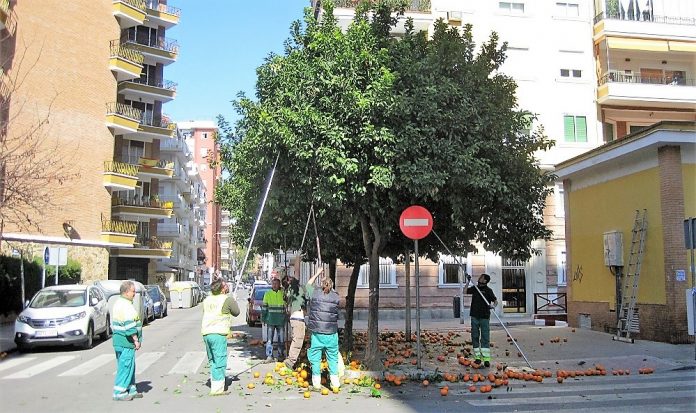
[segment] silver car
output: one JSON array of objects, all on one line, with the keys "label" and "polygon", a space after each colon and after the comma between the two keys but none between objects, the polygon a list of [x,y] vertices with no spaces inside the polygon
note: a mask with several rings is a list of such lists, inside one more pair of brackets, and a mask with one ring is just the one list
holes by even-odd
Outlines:
[{"label": "silver car", "polygon": [[74,284],[46,287],[37,292],[28,305],[20,314],[15,322],[15,342],[19,351],[40,346],[76,345],[86,349],[92,348],[94,335],[99,334],[104,341],[110,337],[110,321],[107,308],[107,302],[101,289],[91,286]]}]

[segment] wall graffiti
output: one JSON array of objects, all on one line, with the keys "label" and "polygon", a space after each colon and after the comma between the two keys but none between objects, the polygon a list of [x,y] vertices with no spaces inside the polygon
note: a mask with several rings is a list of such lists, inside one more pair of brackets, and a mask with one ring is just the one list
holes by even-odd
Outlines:
[{"label": "wall graffiti", "polygon": [[582,282],[583,274],[582,267],[581,265],[577,265],[576,270],[575,269],[572,280],[573,282],[578,281],[576,282],[580,283]]}]

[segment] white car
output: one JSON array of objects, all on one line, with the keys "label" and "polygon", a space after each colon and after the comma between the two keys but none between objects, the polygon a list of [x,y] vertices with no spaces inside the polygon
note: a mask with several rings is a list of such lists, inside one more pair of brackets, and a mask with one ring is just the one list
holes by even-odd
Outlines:
[{"label": "white car", "polygon": [[110,337],[109,320],[106,300],[102,291],[94,286],[80,285],[76,284],[46,287],[37,292],[29,304],[20,314],[15,322],[15,342],[19,351],[35,347],[44,346],[77,345],[85,349],[92,348],[94,335],[99,334],[104,341]]}]

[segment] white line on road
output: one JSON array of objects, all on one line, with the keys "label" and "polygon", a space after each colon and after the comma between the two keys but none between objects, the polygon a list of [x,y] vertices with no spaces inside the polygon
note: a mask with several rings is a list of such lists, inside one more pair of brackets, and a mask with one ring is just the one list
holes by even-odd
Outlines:
[{"label": "white line on road", "polygon": [[[484,400],[472,400],[467,402],[475,406],[484,406],[488,407],[495,406],[514,406],[519,409],[523,405],[563,404],[574,403],[601,402],[620,401],[628,402],[632,400],[653,399],[656,397],[654,391],[643,393],[625,393],[605,394],[572,395],[541,397],[526,397],[523,399],[517,398]],[[693,390],[687,390],[683,391],[669,391],[669,398],[693,397]]]},{"label": "white line on road", "polygon": [[205,352],[186,352],[185,354],[169,372],[169,374],[184,374],[195,373],[198,369],[205,358],[207,357]]},{"label": "white line on road", "polygon": [[111,361],[115,361],[115,355],[110,353],[111,354],[103,354],[91,359],[86,362],[75,367],[65,372],[57,375],[61,377],[68,376],[80,376],[85,375],[93,371],[107,363]]},{"label": "white line on road", "polygon": [[76,356],[58,356],[52,359],[23,370],[14,374],[5,377],[2,379],[10,379],[29,378],[65,363],[72,360],[76,358]]},{"label": "white line on road", "polygon": [[149,352],[141,355],[136,358],[136,374],[141,374],[146,369],[162,357],[166,352]]},{"label": "white line on road", "polygon": [[1,363],[0,366],[0,371],[6,370],[25,363],[31,361],[32,361],[36,359],[32,357],[29,357],[25,358],[18,358],[7,360]]}]

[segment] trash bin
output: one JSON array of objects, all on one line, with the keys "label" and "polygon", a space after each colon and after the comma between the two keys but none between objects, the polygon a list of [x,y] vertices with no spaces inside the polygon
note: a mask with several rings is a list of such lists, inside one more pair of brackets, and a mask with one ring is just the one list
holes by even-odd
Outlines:
[{"label": "trash bin", "polygon": [[453,317],[456,318],[460,318],[461,313],[460,312],[461,309],[460,304],[460,297],[458,296],[454,296],[453,299]]}]

